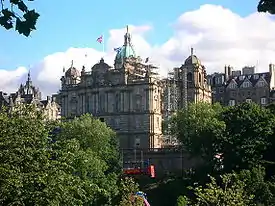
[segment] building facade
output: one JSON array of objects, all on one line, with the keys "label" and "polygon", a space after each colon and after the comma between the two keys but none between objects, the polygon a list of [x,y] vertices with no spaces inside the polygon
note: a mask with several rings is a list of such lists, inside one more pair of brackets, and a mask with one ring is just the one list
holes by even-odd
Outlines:
[{"label": "building facade", "polygon": [[197,56],[193,54],[193,49],[192,47],[190,56],[187,58],[182,66],[177,68],[174,68],[173,72],[170,72],[168,78],[163,80],[164,86],[164,91],[163,102],[164,112],[163,112],[165,116],[170,116],[177,110],[185,107],[187,103],[192,102],[198,103],[202,101],[212,103],[212,98],[211,85],[208,84],[207,79],[206,73],[206,69],[201,63],[201,62]]},{"label": "building facade", "polygon": [[[181,67],[175,68],[168,74],[168,78],[163,80],[164,93],[163,94],[163,117],[164,121],[168,121],[171,116],[178,110],[184,108],[188,103],[192,102],[196,103],[201,102],[212,102],[212,97],[211,86],[207,83],[206,68],[202,64],[198,57],[194,53],[192,47],[190,56],[186,59],[184,63]],[[170,142],[167,144],[173,144],[176,140],[170,138],[169,134],[165,134],[164,142]]]},{"label": "building facade", "polygon": [[48,96],[46,100],[42,100],[41,95],[41,93],[38,88],[34,86],[31,80],[30,73],[29,71],[27,80],[25,84],[21,84],[17,92],[15,93],[11,93],[10,95],[6,94],[8,93],[0,92],[0,104],[1,108],[4,106],[12,110],[14,108],[18,105],[23,104],[31,104],[42,110],[44,114],[46,119],[53,120],[57,120],[61,117],[60,114],[60,107],[57,103],[54,98]]},{"label": "building facade", "polygon": [[119,49],[115,58],[114,68],[105,63],[103,58],[88,71],[83,65],[81,72],[72,64],[61,79],[61,88],[58,95],[59,102],[61,106],[61,115],[66,118],[78,116],[87,113],[99,118],[116,131],[120,141],[120,148],[159,148],[162,144],[162,122],[161,103],[162,85],[160,80],[154,71],[156,67],[143,60],[136,54],[131,41],[131,36],[128,30],[124,36],[124,44]]},{"label": "building facade", "polygon": [[275,67],[273,64],[269,64],[269,72],[255,73],[255,67],[245,67],[241,70],[233,71],[233,68],[229,66],[225,66],[224,73],[214,74],[208,76],[208,82],[211,84],[213,92],[213,102],[219,102],[223,105],[228,106],[232,106],[246,102],[250,103],[253,102],[264,106],[272,102],[273,98],[272,97],[275,85]]}]

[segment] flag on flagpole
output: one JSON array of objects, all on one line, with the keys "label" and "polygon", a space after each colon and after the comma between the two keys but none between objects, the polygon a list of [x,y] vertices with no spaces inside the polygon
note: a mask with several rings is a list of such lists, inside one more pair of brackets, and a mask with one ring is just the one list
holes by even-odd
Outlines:
[{"label": "flag on flagpole", "polygon": [[102,36],[98,37],[96,41],[100,43],[100,45],[103,41],[103,36],[101,35]]},{"label": "flag on flagpole", "polygon": [[118,53],[119,52],[121,51],[121,47],[117,47],[119,48],[114,48],[114,51]]},{"label": "flag on flagpole", "polygon": [[145,60],[145,63],[148,63],[149,62],[149,58],[148,56]]}]

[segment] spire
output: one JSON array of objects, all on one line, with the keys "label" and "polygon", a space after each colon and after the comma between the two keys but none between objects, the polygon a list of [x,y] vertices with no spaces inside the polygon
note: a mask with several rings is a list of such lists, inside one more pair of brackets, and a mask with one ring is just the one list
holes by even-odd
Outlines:
[{"label": "spire", "polygon": [[193,47],[191,47],[191,57],[193,55],[194,51]]},{"label": "spire", "polygon": [[74,61],[72,59],[71,61],[71,68],[73,68],[73,65]]},{"label": "spire", "polygon": [[127,24],[126,29],[126,34],[124,36],[124,46],[130,45],[131,43],[131,39],[129,31],[129,27]]},{"label": "spire", "polygon": [[28,82],[32,81],[31,80],[30,74],[30,70],[29,69],[27,81]]}]

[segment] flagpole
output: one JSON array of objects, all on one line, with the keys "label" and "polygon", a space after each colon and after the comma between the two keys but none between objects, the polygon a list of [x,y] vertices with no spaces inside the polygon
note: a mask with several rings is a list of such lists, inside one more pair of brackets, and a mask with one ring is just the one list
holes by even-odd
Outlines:
[{"label": "flagpole", "polygon": [[104,34],[102,34],[102,50],[104,56],[105,48],[105,41]]}]

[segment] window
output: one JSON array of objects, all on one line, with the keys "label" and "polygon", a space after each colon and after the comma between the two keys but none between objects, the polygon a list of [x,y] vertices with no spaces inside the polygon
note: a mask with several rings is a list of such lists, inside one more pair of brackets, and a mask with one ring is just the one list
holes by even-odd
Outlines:
[{"label": "window", "polygon": [[228,87],[231,89],[233,89],[237,88],[237,84],[233,82],[231,82]]},{"label": "window", "polygon": [[157,122],[156,120],[157,128],[161,127],[160,126],[160,119],[161,118],[157,117]]},{"label": "window", "polygon": [[259,81],[257,84],[258,87],[264,87],[265,86],[265,82],[263,81]]},{"label": "window", "polygon": [[133,146],[137,147],[140,147],[140,138],[137,138],[136,136],[135,141],[135,145]]},{"label": "window", "polygon": [[239,80],[241,81],[244,80],[245,76],[239,76]]},{"label": "window", "polygon": [[256,73],[253,77],[255,81],[256,80],[259,79],[259,75],[257,74]]},{"label": "window", "polygon": [[246,100],[247,103],[252,103],[252,99],[249,98],[247,99]]},{"label": "window", "polygon": [[267,104],[267,98],[263,97],[265,98],[261,98],[261,104],[263,105]]},{"label": "window", "polygon": [[193,76],[191,72],[190,71],[187,75],[187,81],[191,82],[192,80],[193,82]]},{"label": "window", "polygon": [[234,106],[235,104],[235,100],[229,100],[229,106]]},{"label": "window", "polygon": [[243,82],[242,86],[243,88],[247,88],[250,87],[250,82],[246,81],[247,82]]}]

